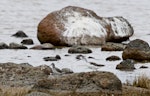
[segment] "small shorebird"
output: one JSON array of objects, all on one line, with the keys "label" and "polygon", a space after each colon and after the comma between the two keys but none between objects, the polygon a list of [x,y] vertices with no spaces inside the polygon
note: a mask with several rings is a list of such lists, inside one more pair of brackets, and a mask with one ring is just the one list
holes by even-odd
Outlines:
[{"label": "small shorebird", "polygon": [[53,74],[52,72],[53,75],[58,75],[62,74],[62,72],[59,68],[55,67],[55,64],[54,63],[50,64],[52,65],[52,70]]}]

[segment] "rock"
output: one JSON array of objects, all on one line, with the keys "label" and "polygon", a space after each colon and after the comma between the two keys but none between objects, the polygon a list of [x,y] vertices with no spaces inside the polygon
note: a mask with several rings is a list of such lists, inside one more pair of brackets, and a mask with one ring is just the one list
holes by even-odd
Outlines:
[{"label": "rock", "polygon": [[107,17],[109,18],[97,16],[93,11],[86,9],[78,7],[73,6],[69,6],[57,11],[55,11],[49,14],[39,23],[38,27],[38,31],[37,35],[38,39],[41,43],[50,43],[54,45],[60,46],[75,45],[99,45],[103,44],[107,41],[111,41],[120,42],[128,39],[133,33],[133,29],[127,20],[122,17]]},{"label": "rock", "polygon": [[93,62],[89,62],[90,64],[96,66],[101,67],[106,65],[98,64]]},{"label": "rock", "polygon": [[45,50],[51,49],[55,49],[55,48],[52,44],[48,43],[44,43],[44,44],[33,46],[35,47],[29,48],[32,49]]},{"label": "rock", "polygon": [[126,46],[120,43],[113,43],[109,42],[107,43],[103,45],[102,44],[101,50],[104,51],[123,51],[125,47]]},{"label": "rock", "polygon": [[61,70],[63,74],[69,74],[74,73],[71,69],[67,68],[62,68]]},{"label": "rock", "polygon": [[56,57],[44,57],[43,59],[46,61],[57,61],[61,59],[62,58],[58,55],[54,56]]},{"label": "rock", "polygon": [[27,47],[13,42],[9,44],[9,48],[12,49],[29,49]]},{"label": "rock", "polygon": [[30,45],[34,44],[33,40],[31,39],[25,39],[20,42],[23,44]]},{"label": "rock", "polygon": [[53,96],[48,94],[47,93],[39,92],[38,92],[32,92],[24,96]]},{"label": "rock", "polygon": [[121,58],[117,56],[113,55],[114,56],[107,57],[106,60],[108,61],[112,61],[121,60]]},{"label": "rock", "polygon": [[[112,91],[121,91],[122,87],[122,83],[121,82],[113,73],[107,72],[102,72],[94,71],[92,72],[88,72],[76,73],[60,76],[56,78],[50,79],[46,79],[40,80],[34,85],[32,89],[35,90],[46,91],[46,90],[51,92],[55,91],[53,92],[60,91],[58,92],[67,91],[84,92],[99,92],[107,90]],[[64,95],[62,96],[66,96],[68,95]],[[82,94],[81,96],[83,96]],[[92,96],[91,94],[90,96]]]},{"label": "rock", "polygon": [[41,65],[36,68],[38,68],[43,71],[46,75],[50,75],[51,72],[52,74],[52,68],[47,65]]},{"label": "rock", "polygon": [[144,69],[149,67],[148,66],[141,66],[140,69]]},{"label": "rock", "polygon": [[76,53],[81,53],[85,54],[92,53],[92,50],[88,48],[81,46],[75,46],[71,47],[68,51],[68,53],[73,53],[71,54]]},{"label": "rock", "polygon": [[0,49],[8,49],[10,47],[8,45],[2,42],[0,44]]},{"label": "rock", "polygon": [[41,68],[37,67],[33,67],[33,66],[27,63],[16,64],[16,63],[9,62],[7,63],[0,63],[0,85],[7,86],[21,87],[25,86],[23,87],[30,87],[34,85],[38,80],[47,78],[49,75],[44,73],[42,69],[41,71]]},{"label": "rock", "polygon": [[139,39],[137,39],[132,41],[128,44],[127,45],[122,54],[122,58],[125,60],[126,59],[131,59],[141,62],[146,61],[150,61],[150,48],[147,42],[144,41]]},{"label": "rock", "polygon": [[135,69],[134,64],[135,64],[134,60],[128,59],[125,60],[124,59],[121,63],[116,66],[116,69],[125,70],[134,70]]},{"label": "rock", "polygon": [[23,31],[19,31],[12,35],[12,36],[24,38],[22,37],[28,37]]}]

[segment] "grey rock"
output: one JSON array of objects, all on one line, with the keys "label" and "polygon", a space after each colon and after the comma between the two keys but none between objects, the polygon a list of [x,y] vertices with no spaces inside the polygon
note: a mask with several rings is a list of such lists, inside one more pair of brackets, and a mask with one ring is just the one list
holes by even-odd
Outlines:
[{"label": "grey rock", "polygon": [[57,61],[61,59],[62,58],[58,55],[54,56],[56,57],[44,57],[43,59],[46,61]]},{"label": "grey rock", "polygon": [[116,43],[108,42],[106,44],[102,45],[101,50],[104,51],[123,51],[125,47],[125,45],[120,43]]},{"label": "grey rock", "polygon": [[9,48],[12,49],[29,49],[27,47],[13,42],[9,44]]},{"label": "grey rock", "polygon": [[48,43],[44,43],[44,44],[34,46],[29,49],[31,49],[44,50],[55,49],[55,48],[52,44]]},{"label": "grey rock", "polygon": [[24,32],[20,30],[21,31],[19,31],[12,35],[12,36],[24,38],[22,37],[29,37],[24,33],[26,32]]},{"label": "grey rock", "polygon": [[25,39],[21,41],[22,44],[31,45],[35,44],[34,43],[32,39]]},{"label": "grey rock", "polygon": [[10,47],[5,43],[1,42],[0,45],[0,49],[8,49]]},{"label": "grey rock", "polygon": [[92,50],[86,47],[82,46],[75,46],[71,47],[68,51],[68,53],[73,53],[71,54],[76,53],[81,53],[85,54],[92,53]]},{"label": "grey rock", "polygon": [[121,60],[121,58],[117,56],[113,55],[106,58],[107,61],[112,61]]},{"label": "grey rock", "polygon": [[116,69],[125,70],[130,70],[128,71],[133,70],[135,69],[134,63],[135,65],[135,61],[130,59],[125,59],[127,60],[124,60],[119,64],[116,66]]}]

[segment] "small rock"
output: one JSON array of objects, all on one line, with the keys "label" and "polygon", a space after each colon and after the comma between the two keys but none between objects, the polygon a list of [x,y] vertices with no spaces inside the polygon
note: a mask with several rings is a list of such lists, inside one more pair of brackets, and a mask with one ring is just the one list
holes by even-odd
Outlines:
[{"label": "small rock", "polygon": [[52,44],[48,43],[45,43],[41,45],[37,45],[29,49],[35,49],[42,50],[55,49],[55,48]]},{"label": "small rock", "polygon": [[121,63],[116,66],[116,69],[125,70],[134,70],[135,69],[134,64],[135,64],[134,60],[128,59],[125,60],[124,59]]},{"label": "small rock", "polygon": [[29,49],[27,47],[13,42],[9,44],[9,48],[12,49]]},{"label": "small rock", "polygon": [[69,54],[65,54],[64,56],[71,56]]},{"label": "small rock", "polygon": [[144,69],[149,67],[148,66],[141,66],[140,69]]},{"label": "small rock", "polygon": [[8,45],[2,42],[0,44],[0,49],[8,49],[10,47]]},{"label": "small rock", "polygon": [[46,65],[42,65],[38,66],[40,69],[41,70],[45,73],[43,74],[50,75],[51,72],[52,74],[52,68]]},{"label": "small rock", "polygon": [[34,44],[32,39],[25,39],[20,42],[23,44],[30,45]]},{"label": "small rock", "polygon": [[92,50],[88,48],[81,46],[75,46],[71,47],[68,51],[68,53],[84,53],[82,54],[92,53]]},{"label": "small rock", "polygon": [[121,60],[121,58],[117,56],[113,56],[115,55],[108,57],[105,59],[108,61],[112,61]]},{"label": "small rock", "polygon": [[62,58],[58,55],[54,56],[56,57],[44,57],[43,59],[46,61],[57,61],[61,59]]},{"label": "small rock", "polygon": [[109,42],[107,43],[103,45],[102,44],[101,50],[104,51],[123,51],[125,47],[126,46],[120,43],[113,43]]},{"label": "small rock", "polygon": [[96,59],[94,57],[90,56],[87,58],[92,59]]},{"label": "small rock", "polygon": [[22,37],[28,37],[23,31],[19,31],[12,35],[12,36],[24,38]]},{"label": "small rock", "polygon": [[93,62],[89,62],[90,64],[96,66],[101,67],[106,65],[98,64]]}]

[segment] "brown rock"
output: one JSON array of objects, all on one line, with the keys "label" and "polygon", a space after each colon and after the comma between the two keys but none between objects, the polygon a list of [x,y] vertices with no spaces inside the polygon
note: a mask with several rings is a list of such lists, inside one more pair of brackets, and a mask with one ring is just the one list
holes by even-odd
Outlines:
[{"label": "brown rock", "polygon": [[120,42],[128,39],[133,33],[133,29],[127,20],[122,17],[110,17],[106,18],[97,16],[93,11],[86,9],[78,7],[73,6],[69,6],[57,11],[55,11],[49,14],[39,23],[38,27],[38,31],[37,36],[40,42],[43,43],[50,43],[54,45],[99,45],[103,44],[107,41],[111,41]]},{"label": "brown rock", "polygon": [[125,59],[134,59],[134,60],[142,62],[143,61],[150,61],[150,48],[147,42],[144,41],[139,39],[138,39],[131,41],[126,47],[124,51],[123,50],[122,58]]},{"label": "brown rock", "polygon": [[121,60],[121,58],[117,56],[113,56],[115,55],[108,57],[105,59],[108,61],[112,61]]}]

